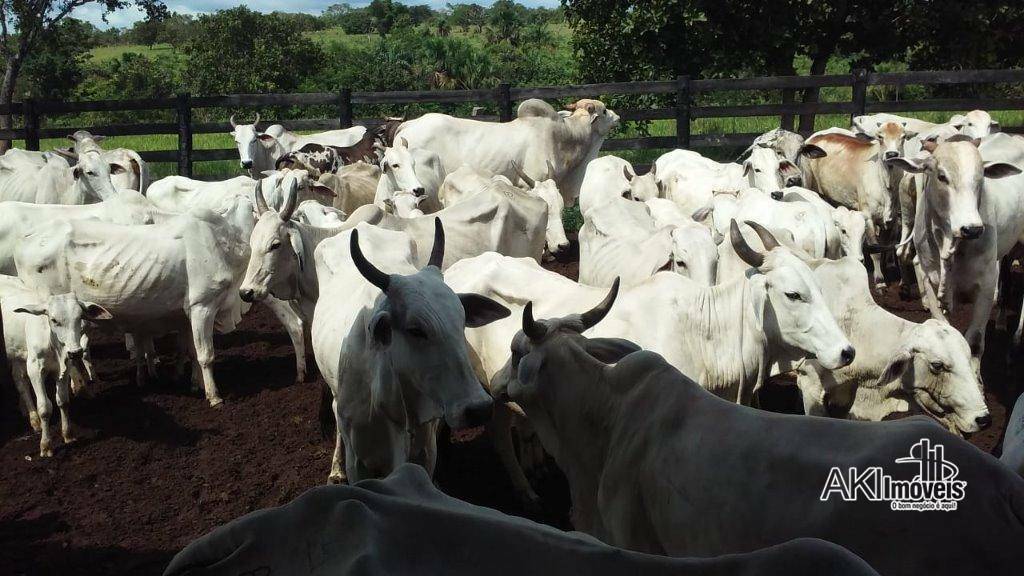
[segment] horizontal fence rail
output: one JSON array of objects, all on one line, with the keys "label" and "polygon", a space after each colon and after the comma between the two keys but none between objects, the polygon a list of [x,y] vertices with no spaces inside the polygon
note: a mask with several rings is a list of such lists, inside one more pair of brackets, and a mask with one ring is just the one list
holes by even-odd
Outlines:
[{"label": "horizontal fence rail", "polygon": [[[493,109],[496,113],[473,116],[480,121],[508,121],[514,118],[514,103],[531,98],[549,99],[655,95],[663,104],[674,101],[674,106],[616,110],[623,121],[675,120],[676,135],[606,139],[604,151],[704,147],[746,147],[757,134],[691,134],[693,121],[706,118],[789,117],[808,115],[854,115],[885,112],[944,112],[976,110],[1024,110],[1024,98],[973,98],[894,101],[869,101],[867,94],[870,86],[886,86],[1024,83],[1024,70],[977,70],[883,73],[854,70],[849,74],[766,77],[738,79],[692,79],[684,75],[672,81],[646,81],[534,87],[513,87],[504,83],[489,89],[420,91],[365,92],[342,88],[336,92],[285,94],[243,94],[204,96],[180,95],[170,98],[67,102],[54,100],[29,100],[0,107],[0,114],[22,118],[22,128],[0,130],[0,140],[24,139],[27,150],[38,150],[42,138],[59,138],[80,129],[107,136],[178,135],[178,149],[139,152],[147,162],[176,162],[179,174],[191,176],[194,162],[237,159],[236,149],[193,149],[193,137],[197,134],[225,133],[231,130],[230,122],[193,122],[193,110],[212,108],[245,108],[279,106],[325,106],[337,112],[331,117],[298,119],[276,122],[268,118],[262,124],[280,123],[295,131],[328,130],[360,126],[371,128],[381,125],[383,119],[355,117],[356,107],[370,105],[475,103]],[[695,96],[720,92],[782,90],[787,91],[823,88],[849,88],[849,101],[796,102],[744,105],[696,105]],[[44,119],[69,114],[124,111],[169,111],[176,121],[72,127],[42,127]],[[1024,134],[1024,126],[1003,126],[1004,131]]]}]

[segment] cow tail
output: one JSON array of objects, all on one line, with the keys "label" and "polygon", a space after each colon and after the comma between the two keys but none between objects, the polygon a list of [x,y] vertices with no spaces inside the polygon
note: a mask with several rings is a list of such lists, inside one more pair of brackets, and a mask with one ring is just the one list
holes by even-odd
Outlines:
[{"label": "cow tail", "polygon": [[333,395],[328,385],[324,382],[321,387],[321,391],[319,413],[320,430],[324,439],[333,439],[336,434],[336,420],[332,404],[333,402]]}]

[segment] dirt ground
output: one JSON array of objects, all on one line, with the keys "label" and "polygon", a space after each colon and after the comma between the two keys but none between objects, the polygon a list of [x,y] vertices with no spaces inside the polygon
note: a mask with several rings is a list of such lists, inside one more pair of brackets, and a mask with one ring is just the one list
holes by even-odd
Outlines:
[{"label": "dirt ground", "polygon": [[[88,398],[74,398],[72,416],[84,431],[79,442],[65,448],[59,441],[53,459],[38,459],[38,440],[16,408],[16,398],[9,384],[0,388],[0,574],[23,575],[159,574],[171,557],[187,543],[226,521],[259,508],[281,505],[327,479],[332,443],[322,437],[317,420],[321,380],[294,384],[294,361],[289,340],[269,313],[258,308],[249,314],[236,332],[217,337],[215,372],[226,406],[213,411],[198,394],[168,380],[142,389],[134,385],[134,369],[118,336],[106,336],[95,343],[94,355],[101,382]],[[469,443],[455,445],[440,441],[437,481],[442,489],[457,497],[511,513],[527,515],[514,501],[512,489],[485,436]],[[1006,337],[991,331],[984,374],[994,426],[970,439],[980,448],[990,452],[1000,444],[1007,414],[1016,394],[1016,383],[1002,363]],[[549,473],[537,486],[548,510],[534,518],[566,528],[567,501],[564,479]],[[892,288],[881,302],[903,317],[922,321],[926,316],[918,303],[901,302]],[[575,254],[548,266],[570,277],[576,277]]]}]

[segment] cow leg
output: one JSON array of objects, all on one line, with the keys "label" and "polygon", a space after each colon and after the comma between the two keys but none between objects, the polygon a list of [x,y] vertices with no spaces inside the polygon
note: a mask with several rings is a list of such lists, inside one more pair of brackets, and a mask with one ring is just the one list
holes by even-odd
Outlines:
[{"label": "cow leg", "polygon": [[29,357],[26,362],[26,371],[36,397],[36,406],[39,419],[41,436],[40,441],[40,457],[49,457],[53,456],[52,447],[52,433],[50,427],[50,418],[52,414],[52,405],[45,390],[44,364],[42,358],[34,357]]},{"label": "cow leg", "polygon": [[346,449],[347,444],[343,438],[342,427],[342,420],[339,412],[338,403],[336,395],[332,395],[332,411],[335,419],[336,429],[336,442],[332,458],[331,470],[329,475],[328,482],[332,484],[343,484],[347,482],[348,478],[345,465],[348,460],[343,457],[342,451],[346,450],[346,457],[351,458]]},{"label": "cow leg", "polygon": [[1007,309],[1008,307],[1006,299],[1010,283],[1010,274],[1013,260],[1012,256],[1008,255],[1002,258],[998,263],[998,280],[996,286],[996,294],[995,298],[996,306],[996,311],[995,326],[997,330],[1003,331],[1007,331]]},{"label": "cow leg", "polygon": [[66,445],[74,442],[77,438],[75,428],[71,420],[69,411],[70,405],[70,379],[67,373],[62,377],[58,377],[56,384],[56,400],[60,414],[62,435]]},{"label": "cow leg", "polygon": [[488,427],[490,431],[496,452],[510,478],[518,498],[528,509],[538,507],[539,498],[528,481],[516,456],[511,434],[512,430],[512,413],[504,403],[495,403],[495,408],[491,423]]},{"label": "cow leg", "polygon": [[934,289],[927,277],[920,264],[920,259],[914,258],[914,269],[918,280],[918,284],[922,291],[922,299],[925,306],[929,311],[933,318],[948,323],[949,322],[942,310],[939,300],[935,293]]},{"label": "cow leg", "polygon": [[40,420],[36,405],[36,401],[33,397],[31,389],[32,385],[27,374],[25,365],[20,361],[16,360],[11,363],[11,372],[14,383],[19,395],[25,413],[34,432],[40,432]]},{"label": "cow leg", "polygon": [[996,286],[998,275],[998,265],[994,263],[992,268],[985,272],[979,282],[973,303],[971,319],[964,335],[971,349],[972,356],[971,363],[978,378],[981,383],[981,361],[984,351],[985,332],[992,310],[996,294]]},{"label": "cow leg", "polygon": [[265,300],[266,304],[286,329],[292,342],[296,360],[296,383],[307,381],[307,366],[305,340],[306,325],[301,315],[291,303],[271,297]]},{"label": "cow leg", "polygon": [[196,306],[191,309],[189,314],[191,327],[193,348],[195,352],[195,361],[201,374],[202,383],[204,388],[206,397],[212,407],[220,407],[224,402],[219,395],[213,375],[212,365],[214,360],[213,335],[215,316],[214,311],[202,306]]}]

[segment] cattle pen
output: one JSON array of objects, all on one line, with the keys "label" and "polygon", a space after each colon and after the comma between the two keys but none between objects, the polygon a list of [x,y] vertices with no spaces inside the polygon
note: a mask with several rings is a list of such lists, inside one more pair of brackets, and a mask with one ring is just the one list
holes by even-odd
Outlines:
[{"label": "cattle pen", "polygon": [[[1024,97],[1007,97],[902,99],[889,97],[905,86],[936,86],[1024,84],[1024,70],[970,70],[879,73],[858,69],[846,74],[718,79],[696,79],[685,76],[665,81],[640,81],[556,86],[516,87],[504,82],[491,89],[367,92],[341,88],[335,92],[196,96],[183,94],[168,98],[91,101],[29,100],[0,107],[0,114],[20,118],[20,127],[0,131],[0,140],[22,140],[27,150],[40,150],[41,139],[61,137],[80,129],[107,136],[177,135],[177,149],[139,151],[146,162],[172,163],[178,175],[192,176],[195,163],[237,159],[236,148],[196,149],[194,136],[230,132],[226,113],[221,121],[205,122],[193,121],[194,110],[224,109],[243,111],[269,107],[316,107],[321,116],[279,120],[291,130],[328,130],[361,125],[369,127],[380,125],[382,118],[358,113],[387,106],[422,104],[477,105],[477,120],[508,121],[514,117],[516,103],[529,98],[545,99],[623,97],[628,107],[614,106],[623,122],[668,122],[669,135],[638,134],[606,139],[602,151],[662,150],[676,148],[713,149],[744,147],[759,133],[749,132],[714,133],[694,128],[701,119],[777,117],[781,126],[790,128],[794,116],[809,118],[812,127],[816,117],[844,118],[880,112],[907,113],[968,111],[976,108],[991,111],[1024,111]],[[174,121],[72,126],[60,118],[88,112],[161,111]],[[779,91],[781,103],[706,105],[700,101],[704,95]],[[817,97],[821,89],[835,89],[840,96],[824,102]],[[1024,133],[1024,123],[1002,126],[1003,132]],[[793,94],[801,90],[815,93],[803,102],[794,101]],[[638,158],[637,167],[641,173],[649,167],[643,158]],[[804,137],[814,131],[800,128]],[[873,87],[882,94],[871,94]]]}]

